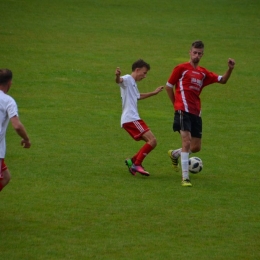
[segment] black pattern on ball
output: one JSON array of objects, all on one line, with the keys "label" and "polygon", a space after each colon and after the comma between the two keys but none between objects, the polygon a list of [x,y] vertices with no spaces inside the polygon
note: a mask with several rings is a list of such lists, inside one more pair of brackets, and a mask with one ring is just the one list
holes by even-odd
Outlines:
[{"label": "black pattern on ball", "polygon": [[194,174],[198,173],[202,170],[203,166],[202,160],[198,157],[192,157],[190,158],[189,159],[189,171]]}]

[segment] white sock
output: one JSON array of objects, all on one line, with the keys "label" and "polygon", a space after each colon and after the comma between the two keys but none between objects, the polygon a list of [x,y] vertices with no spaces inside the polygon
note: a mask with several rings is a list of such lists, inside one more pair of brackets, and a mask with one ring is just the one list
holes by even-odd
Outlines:
[{"label": "white sock", "polygon": [[172,156],[174,156],[176,158],[180,158],[178,157],[182,154],[181,153],[182,148],[178,148],[180,149],[177,149],[173,151],[172,152]]},{"label": "white sock", "polygon": [[181,152],[181,158],[182,172],[182,176],[183,180],[189,179],[189,153],[187,152]]}]

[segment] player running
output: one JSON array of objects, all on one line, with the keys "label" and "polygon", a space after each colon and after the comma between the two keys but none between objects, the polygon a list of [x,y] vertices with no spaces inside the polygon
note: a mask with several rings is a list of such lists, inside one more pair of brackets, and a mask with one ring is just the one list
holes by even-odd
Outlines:
[{"label": "player running", "polygon": [[178,160],[181,156],[182,176],[182,186],[191,187],[192,185],[189,178],[188,162],[189,164],[189,154],[201,151],[202,126],[200,94],[204,87],[210,84],[217,83],[225,84],[228,80],[235,66],[235,60],[228,58],[228,69],[222,77],[198,65],[204,53],[204,45],[202,41],[195,41],[191,46],[190,53],[190,61],[179,65],[174,68],[166,85],[166,91],[174,107],[175,112],[174,117],[173,130],[180,132],[182,147],[175,150],[169,150],[167,154],[171,157],[172,164],[177,172],[179,169]]},{"label": "player running", "polygon": [[143,168],[142,163],[145,158],[156,146],[157,142],[155,137],[149,128],[146,124],[140,117],[138,111],[137,105],[137,101],[143,99],[156,95],[163,90],[163,86],[156,88],[153,92],[145,93],[139,93],[136,82],[146,78],[147,74],[150,69],[150,65],[143,60],[140,59],[132,64],[132,71],[131,75],[128,74],[121,77],[121,71],[119,67],[116,68],[115,75],[115,80],[118,85],[119,83],[121,94],[122,104],[121,127],[125,129],[130,135],[133,139],[137,141],[142,140],[146,142],[144,146],[131,158],[124,160],[131,174],[136,176],[136,171],[143,175],[147,176],[151,175]]}]

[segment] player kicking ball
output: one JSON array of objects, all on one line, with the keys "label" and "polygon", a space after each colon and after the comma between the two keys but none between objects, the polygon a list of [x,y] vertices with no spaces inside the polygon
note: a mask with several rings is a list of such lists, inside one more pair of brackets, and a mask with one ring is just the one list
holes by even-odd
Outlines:
[{"label": "player kicking ball", "polygon": [[124,160],[129,170],[132,175],[136,175],[136,172],[146,176],[150,176],[150,173],[143,168],[142,163],[145,158],[156,146],[157,142],[155,137],[149,128],[146,124],[140,117],[138,111],[137,105],[137,101],[156,95],[163,90],[163,86],[156,88],[153,92],[145,93],[139,93],[136,82],[140,81],[145,78],[146,78],[147,74],[150,69],[150,65],[143,60],[141,59],[132,64],[132,73],[121,76],[121,71],[119,67],[116,68],[115,75],[115,81],[120,87],[122,102],[121,127],[125,129],[130,135],[134,140],[138,141],[142,140],[146,142],[137,153],[131,158]]},{"label": "player kicking ball", "polygon": [[201,151],[202,126],[201,111],[201,106],[200,95],[204,87],[214,83],[225,84],[230,77],[235,65],[235,61],[233,59],[229,58],[227,63],[228,67],[227,71],[221,76],[204,68],[199,66],[199,63],[204,53],[204,45],[202,41],[196,41],[192,43],[189,54],[190,54],[190,58],[189,62],[180,64],[175,67],[166,84],[166,90],[169,97],[174,108],[174,115],[173,130],[180,133],[182,144],[181,148],[174,150],[169,150],[168,154],[176,171],[179,170],[178,160],[181,159],[182,173],[182,186],[187,187],[191,187],[192,185],[189,178],[189,154]]}]

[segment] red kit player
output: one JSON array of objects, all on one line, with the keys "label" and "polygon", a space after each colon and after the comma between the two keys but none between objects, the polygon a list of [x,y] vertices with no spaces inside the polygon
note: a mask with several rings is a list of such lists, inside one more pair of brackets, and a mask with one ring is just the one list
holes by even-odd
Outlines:
[{"label": "red kit player", "polygon": [[167,154],[171,157],[172,164],[177,172],[179,169],[179,164],[178,159],[181,158],[182,174],[182,186],[188,187],[192,186],[189,177],[188,163],[189,161],[189,154],[201,151],[202,126],[201,111],[200,93],[205,86],[215,83],[225,84],[228,80],[235,66],[235,61],[232,59],[228,59],[228,69],[223,76],[218,75],[204,68],[199,66],[199,62],[203,55],[204,51],[204,45],[202,41],[195,41],[191,46],[189,54],[190,54],[190,61],[182,64],[175,67],[166,84],[166,91],[173,105],[175,113],[174,116],[173,130],[180,133],[182,144],[181,148],[174,150],[169,150]]}]

